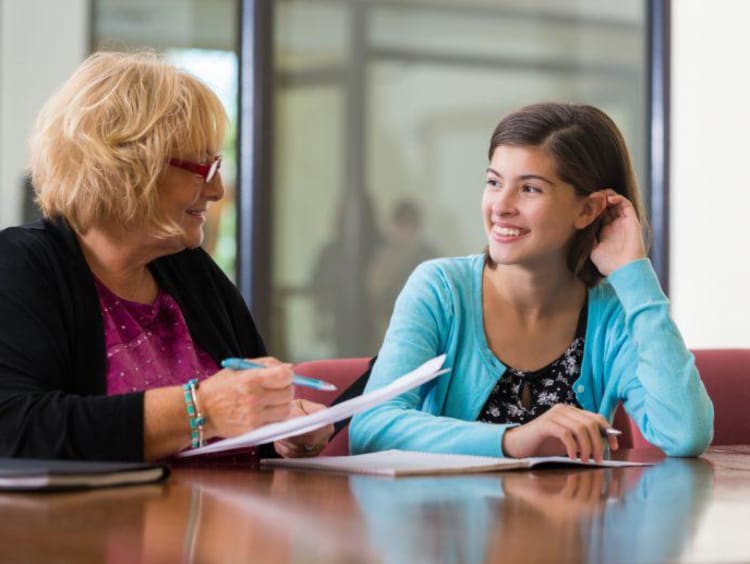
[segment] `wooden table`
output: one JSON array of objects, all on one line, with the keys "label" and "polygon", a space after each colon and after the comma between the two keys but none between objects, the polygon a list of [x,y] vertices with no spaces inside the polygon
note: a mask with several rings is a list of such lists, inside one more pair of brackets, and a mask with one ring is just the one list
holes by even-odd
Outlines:
[{"label": "wooden table", "polygon": [[575,470],[567,469],[392,479],[280,470],[255,472],[244,468],[177,468],[166,484],[60,494],[0,494],[0,561],[117,562],[399,562],[577,562],[750,561],[750,446],[714,447],[700,459],[664,459],[656,450],[629,450],[618,457],[659,462],[647,468]]}]

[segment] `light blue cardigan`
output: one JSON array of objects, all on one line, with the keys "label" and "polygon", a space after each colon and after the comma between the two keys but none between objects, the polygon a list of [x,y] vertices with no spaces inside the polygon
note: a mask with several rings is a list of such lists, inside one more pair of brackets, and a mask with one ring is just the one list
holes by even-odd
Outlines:
[{"label": "light blue cardigan", "polygon": [[[483,254],[465,257],[427,261],[414,270],[395,304],[392,319],[366,389],[379,388],[438,354],[446,353],[445,367],[451,367],[451,372],[354,417],[350,426],[350,450],[355,453],[395,448],[413,450],[503,457],[501,446],[504,430],[513,426],[476,422],[490,392],[506,369],[490,350],[484,333],[481,300]],[[600,413],[610,421],[619,400],[650,443],[672,456],[698,456],[710,444],[713,433],[713,407],[698,374],[694,362],[669,314],[669,303],[661,288],[648,258],[626,264],[589,291],[587,327],[581,374],[573,385],[579,404],[587,410]]]}]

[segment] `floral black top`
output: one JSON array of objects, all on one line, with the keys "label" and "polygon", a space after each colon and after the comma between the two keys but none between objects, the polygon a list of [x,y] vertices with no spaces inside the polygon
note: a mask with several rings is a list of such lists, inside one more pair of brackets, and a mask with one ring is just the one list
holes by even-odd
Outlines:
[{"label": "floral black top", "polygon": [[508,366],[505,373],[492,390],[477,419],[481,422],[504,424],[511,423],[525,424],[546,412],[555,404],[562,403],[581,408],[573,390],[573,383],[578,379],[581,367],[584,345],[587,316],[587,300],[581,311],[575,336],[570,346],[560,357],[541,369],[531,372],[521,371]]}]

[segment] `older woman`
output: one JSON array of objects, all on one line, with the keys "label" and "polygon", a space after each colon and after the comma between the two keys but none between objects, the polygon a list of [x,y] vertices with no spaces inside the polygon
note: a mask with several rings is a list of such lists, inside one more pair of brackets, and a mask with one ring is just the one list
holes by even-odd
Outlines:
[{"label": "older woman", "polygon": [[[264,344],[238,291],[201,247],[207,206],[223,197],[219,154],[227,118],[218,97],[193,76],[169,66],[152,54],[97,53],[88,58],[41,110],[31,142],[31,173],[44,219],[38,223],[0,231],[0,456],[134,460],[163,458],[212,438],[235,436],[259,426],[322,408],[293,400],[291,367],[267,356]],[[275,444],[281,456],[316,454],[327,441],[333,429],[329,427]],[[256,358],[266,368],[238,371],[220,370],[220,360],[232,356]]]}]

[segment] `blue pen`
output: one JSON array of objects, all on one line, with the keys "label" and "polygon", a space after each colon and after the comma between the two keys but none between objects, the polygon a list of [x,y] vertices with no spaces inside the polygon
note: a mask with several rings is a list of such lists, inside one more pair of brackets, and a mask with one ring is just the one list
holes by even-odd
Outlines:
[{"label": "blue pen", "polygon": [[[336,386],[330,383],[320,380],[294,374],[293,377],[293,384],[324,391],[333,391],[338,390]],[[263,365],[238,358],[226,358],[221,363],[221,367],[235,370],[239,370],[255,368],[266,368]]]}]

